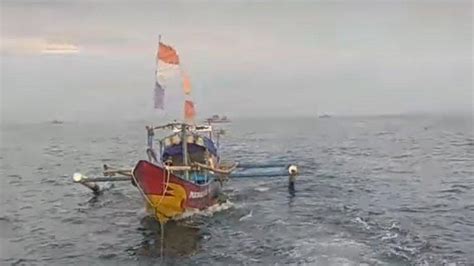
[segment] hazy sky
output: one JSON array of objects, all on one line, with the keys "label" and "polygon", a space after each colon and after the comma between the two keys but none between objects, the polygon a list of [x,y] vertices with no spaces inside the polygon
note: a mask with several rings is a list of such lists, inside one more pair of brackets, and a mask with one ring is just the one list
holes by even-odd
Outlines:
[{"label": "hazy sky", "polygon": [[[162,33],[163,41],[177,48],[185,68],[190,74],[198,114],[202,116],[216,113],[240,116],[314,115],[321,113],[348,115],[420,112],[472,112],[473,100],[472,77],[472,1],[246,1],[120,1],[110,0],[82,1],[76,0],[8,1],[2,0],[1,91],[2,121],[30,121],[58,119],[73,120],[130,119],[147,118],[162,114],[153,109],[154,59],[158,36]],[[172,114],[182,110],[180,81],[175,77],[167,83],[167,112]],[[43,53],[47,47],[61,46],[68,50],[58,54]]]}]

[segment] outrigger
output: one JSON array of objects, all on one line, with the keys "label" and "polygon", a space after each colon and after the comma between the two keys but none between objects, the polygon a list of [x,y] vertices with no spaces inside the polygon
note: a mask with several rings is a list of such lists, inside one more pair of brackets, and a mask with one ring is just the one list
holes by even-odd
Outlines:
[{"label": "outrigger", "polygon": [[[221,131],[213,131],[212,126],[206,126],[207,130],[184,123],[171,123],[161,126],[154,127],[154,129],[170,129],[175,131],[177,127],[181,130],[159,140],[160,160],[155,160],[157,156],[149,156],[149,160],[139,160],[132,169],[112,169],[104,164],[104,177],[89,178],[79,173],[73,175],[74,182],[79,183],[87,187],[97,194],[102,192],[98,182],[129,181],[138,189],[145,201],[147,211],[161,223],[165,223],[170,219],[177,219],[187,212],[192,212],[196,210],[203,210],[218,203],[223,198],[221,191],[223,185],[238,167],[238,163],[223,163],[220,159],[218,152],[218,147],[213,141],[218,141]],[[290,165],[286,168],[294,183],[294,176],[299,171],[295,165]],[[256,174],[251,173],[247,175],[235,175],[235,177],[250,177]],[[257,168],[272,167],[267,165],[252,165]],[[241,169],[253,168],[251,166],[245,166]],[[154,152],[148,148],[147,153]],[[267,173],[267,176],[276,175]],[[281,170],[278,175],[283,175]]]}]

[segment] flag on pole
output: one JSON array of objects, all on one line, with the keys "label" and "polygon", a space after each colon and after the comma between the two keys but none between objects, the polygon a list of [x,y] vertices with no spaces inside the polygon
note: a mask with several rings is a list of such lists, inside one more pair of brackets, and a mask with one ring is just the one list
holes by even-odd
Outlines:
[{"label": "flag on pole", "polygon": [[161,42],[160,41],[157,56],[157,61],[160,60],[164,62],[165,63],[175,65],[179,65],[180,61],[179,62],[179,57],[176,50],[172,47]]},{"label": "flag on pole", "polygon": [[155,83],[154,94],[154,108],[157,109],[164,109],[164,90],[157,80]]},{"label": "flag on pole", "polygon": [[183,71],[182,73],[183,81],[183,90],[186,95],[189,95],[191,92],[191,85],[190,80],[188,75]]},{"label": "flag on pole", "polygon": [[184,115],[185,121],[190,122],[194,121],[195,116],[196,114],[193,102],[189,100],[185,100],[184,111]]}]

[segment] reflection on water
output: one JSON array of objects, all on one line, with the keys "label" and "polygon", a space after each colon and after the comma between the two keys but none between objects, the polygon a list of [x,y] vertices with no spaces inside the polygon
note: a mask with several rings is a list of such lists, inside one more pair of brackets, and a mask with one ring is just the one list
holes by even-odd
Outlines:
[{"label": "reflection on water", "polygon": [[296,195],[295,184],[295,177],[291,177],[289,178],[288,189],[290,197],[294,197]]},{"label": "reflection on water", "polygon": [[198,228],[187,225],[182,222],[170,221],[164,225],[164,234],[163,249],[162,251],[161,234],[161,227],[158,221],[157,221],[152,217],[146,216],[141,221],[141,226],[140,230],[143,236],[141,243],[137,247],[132,248],[137,256],[154,257],[160,257],[163,250],[163,257],[169,257],[188,256],[197,252],[199,247],[199,242],[201,238],[200,233],[200,229]]}]

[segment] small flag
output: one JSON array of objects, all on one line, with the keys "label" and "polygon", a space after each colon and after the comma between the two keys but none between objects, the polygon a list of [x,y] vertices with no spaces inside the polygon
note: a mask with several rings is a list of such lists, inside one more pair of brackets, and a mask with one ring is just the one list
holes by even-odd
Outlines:
[{"label": "small flag", "polygon": [[160,60],[168,64],[178,65],[180,63],[179,58],[179,57],[176,50],[172,47],[161,42],[160,41],[157,57],[158,57],[157,60]]},{"label": "small flag", "polygon": [[188,100],[185,101],[184,110],[184,117],[186,121],[193,121],[196,114],[194,107],[194,103],[192,101]]},{"label": "small flag", "polygon": [[191,85],[189,77],[185,72],[182,73],[183,79],[183,89],[185,94],[188,95],[191,93]]},{"label": "small flag", "polygon": [[157,82],[155,82],[154,95],[154,108],[157,109],[164,109],[164,90],[161,85]]}]

